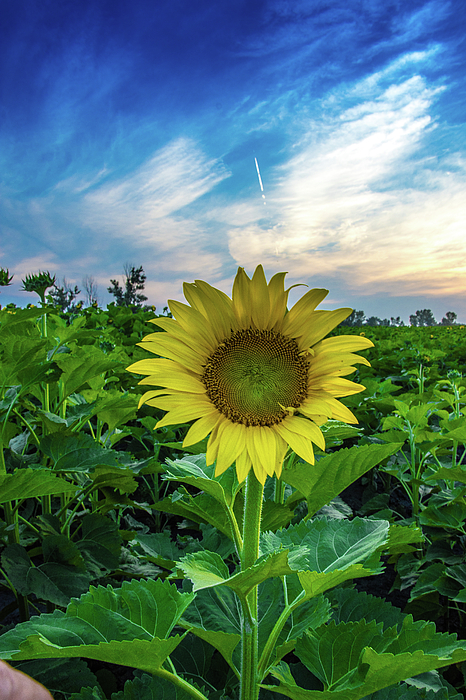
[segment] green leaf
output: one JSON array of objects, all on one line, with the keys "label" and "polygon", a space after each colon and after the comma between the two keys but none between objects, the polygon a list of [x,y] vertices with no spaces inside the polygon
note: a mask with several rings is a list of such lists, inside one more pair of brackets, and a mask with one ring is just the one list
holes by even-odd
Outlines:
[{"label": "green leaf", "polygon": [[120,494],[127,493],[127,494],[132,493],[137,489],[138,484],[131,469],[123,469],[119,467],[103,466],[97,466],[94,471],[90,476],[95,486],[103,490],[105,487],[119,490]]},{"label": "green leaf", "polygon": [[176,562],[184,555],[184,551],[178,547],[176,543],[172,540],[169,532],[164,531],[159,533],[141,534],[137,534],[132,542],[133,546],[139,544],[143,551],[146,558],[150,561],[164,568],[170,569],[174,568]]},{"label": "green leaf", "polygon": [[283,471],[282,478],[306,497],[308,506],[308,518],[313,515],[362,475],[381,462],[400,450],[403,444],[400,440],[396,444],[384,445],[374,444],[341,449],[323,457],[313,465],[297,463],[291,468]]},{"label": "green leaf", "polygon": [[368,623],[364,620],[357,622],[339,623],[337,626],[333,620],[329,624],[323,626],[298,640],[295,649],[295,653],[308,670],[316,676],[323,684],[326,689],[334,691],[358,688],[362,686],[368,669],[359,667],[359,657],[366,647],[371,645],[380,638],[380,629],[374,621]]},{"label": "green leaf", "polygon": [[241,639],[241,619],[242,613],[239,601],[231,589],[218,587],[214,589],[204,589],[198,592],[195,598],[184,614],[181,624],[195,635],[211,644],[219,651],[236,674],[240,660],[234,652],[239,650],[238,646]]},{"label": "green leaf", "polygon": [[139,396],[135,394],[125,393],[115,389],[106,389],[98,398],[96,402],[95,409],[98,419],[107,424],[109,432],[112,432],[116,427],[124,424],[137,417],[137,412]]},{"label": "green leaf", "polygon": [[[176,686],[168,680],[144,674],[140,678],[136,678],[132,681],[126,681],[124,691],[112,694],[112,700],[192,700],[192,696],[185,691]],[[81,700],[81,698],[72,698],[70,700]],[[87,698],[82,699],[87,700]]]},{"label": "green leaf", "polygon": [[[450,693],[448,687],[439,683],[435,690],[431,689],[423,690],[420,692],[418,688],[425,688],[425,686],[411,686],[401,682],[400,684],[374,693],[369,695],[365,700],[464,700],[464,696],[452,690]],[[417,678],[428,675],[429,674],[423,674]]]},{"label": "green leaf", "polygon": [[426,481],[431,480],[436,480],[441,479],[457,481],[466,484],[466,466],[460,466],[458,467],[442,467],[438,469],[435,473],[430,474],[426,477]]},{"label": "green leaf", "polygon": [[221,557],[216,552],[200,551],[186,556],[178,562],[178,566],[184,573],[188,577],[194,582],[193,590],[195,591],[225,583],[229,576],[229,571],[227,566]]},{"label": "green leaf", "polygon": [[219,530],[228,537],[232,539],[231,527],[224,507],[210,495],[201,493],[193,497],[187,492],[182,492],[178,490],[168,497],[152,505],[152,508],[159,511],[178,515],[189,519],[199,523],[208,523]]},{"label": "green leaf", "polygon": [[285,686],[289,697],[302,699],[335,697],[356,700],[406,679],[466,659],[466,643],[456,641],[456,635],[436,634],[434,623],[414,622],[411,616],[406,616],[399,631],[394,627],[383,630],[381,623],[377,624],[375,620],[343,623],[336,625],[334,621],[302,637],[296,644],[295,653],[309,670],[324,684],[325,691],[306,691],[294,688],[284,664],[271,671]]},{"label": "green leaf", "polygon": [[261,552],[266,553],[275,551],[281,547],[288,548],[292,551],[294,547],[305,547],[307,551],[305,565],[299,568],[324,573],[335,570],[341,570],[350,565],[365,561],[386,543],[389,530],[389,525],[387,521],[355,518],[351,521],[345,520],[329,520],[324,518],[316,520],[308,520],[274,533],[262,533],[260,542]]},{"label": "green leaf", "polygon": [[90,345],[86,345],[76,348],[71,354],[60,354],[56,356],[55,361],[63,371],[61,378],[63,385],[64,396],[67,397],[88,383],[90,379],[109,370],[120,368],[122,363],[113,359],[108,356],[99,348]]},{"label": "green leaf", "polygon": [[45,495],[53,495],[77,490],[77,487],[54,474],[48,469],[16,469],[13,474],[0,474],[0,504],[15,500],[30,498],[36,498]]},{"label": "green leaf", "polygon": [[444,506],[440,507],[433,505],[429,505],[419,514],[419,521],[421,525],[425,525],[440,528],[447,530],[456,530],[463,531],[464,523],[466,516],[466,504],[459,502],[451,502]]},{"label": "green leaf", "polygon": [[70,700],[106,700],[106,696],[100,686],[96,686],[92,687],[83,687],[79,693],[74,693],[70,696]]},{"label": "green leaf", "polygon": [[118,455],[114,450],[107,449],[99,445],[90,436],[83,433],[73,434],[55,433],[43,437],[40,443],[41,450],[53,460],[55,471],[74,472],[81,472],[92,471],[98,466],[119,466]]},{"label": "green leaf", "polygon": [[[219,503],[224,506],[231,505],[231,495],[226,493],[219,479],[214,478],[206,473],[213,470],[213,466],[209,469],[205,466],[203,470],[195,461],[195,457],[189,459],[185,458],[181,460],[174,461],[169,459],[166,460],[167,467],[163,478],[166,479],[180,481],[195,487],[213,497]],[[206,456],[202,455],[201,465]]]},{"label": "green leaf", "polygon": [[65,613],[60,611],[35,617],[28,622],[21,623],[0,637],[0,655],[6,659],[58,658],[86,657],[133,667],[152,672],[156,671],[181,640],[179,635],[168,637],[193,598],[193,594],[179,593],[176,587],[160,580],[134,581],[128,582],[124,581],[121,588],[104,587],[90,588],[89,592],[69,604]]},{"label": "green leaf", "polygon": [[96,513],[91,513],[84,516],[82,522],[81,539],[76,541],[76,545],[82,556],[90,573],[97,577],[99,577],[110,571],[116,569],[118,565],[121,547],[121,538],[118,532],[118,527],[117,523],[102,514]]},{"label": "green leaf", "polygon": [[207,630],[203,628],[193,626],[188,629],[193,635],[206,642],[219,651],[219,652],[232,669],[237,672],[236,666],[233,660],[233,654],[238,645],[241,640],[241,634],[235,634],[219,631]]},{"label": "green leaf", "polygon": [[330,602],[333,613],[332,616],[336,623],[343,622],[356,622],[362,619],[368,622],[375,621],[377,624],[382,622],[383,629],[388,628],[395,627],[400,631],[406,615],[397,607],[385,600],[375,596],[349,588],[338,588],[324,595]]},{"label": "green leaf", "polygon": [[37,660],[18,662],[14,663],[14,667],[30,676],[41,683],[53,693],[78,693],[83,687],[97,685],[97,679],[94,673],[91,672],[86,662],[80,659],[49,659],[46,664],[41,660]]},{"label": "green leaf", "polygon": [[72,596],[79,595],[89,587],[89,575],[79,567],[48,561],[37,566],[33,565],[24,547],[18,544],[12,544],[5,548],[2,554],[2,564],[17,592],[23,595],[35,594],[39,598],[61,606],[66,606]]},{"label": "green leaf", "polygon": [[413,551],[415,548],[410,545],[414,544],[420,544],[424,542],[425,538],[421,529],[412,524],[408,526],[400,525],[396,523],[390,523],[388,541],[384,549],[387,549],[391,555],[394,555]]}]

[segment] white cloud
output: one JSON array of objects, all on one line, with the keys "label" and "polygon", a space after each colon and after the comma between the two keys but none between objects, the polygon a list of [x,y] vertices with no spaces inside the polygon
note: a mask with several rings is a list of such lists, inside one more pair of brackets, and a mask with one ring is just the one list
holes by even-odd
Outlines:
[{"label": "white cloud", "polygon": [[83,216],[88,225],[126,237],[141,236],[145,239],[154,239],[153,228],[161,220],[174,214],[182,208],[190,204],[208,192],[229,175],[221,161],[208,158],[192,140],[187,138],[179,138],[158,151],[134,173],[116,182],[105,184],[86,194],[83,200]]},{"label": "white cloud", "polygon": [[[326,275],[361,293],[416,294],[447,294],[466,289],[466,255],[464,247],[466,170],[458,159],[450,172],[446,171],[447,162],[418,155],[425,137],[436,125],[429,113],[437,90],[429,88],[420,76],[415,76],[382,90],[377,80],[373,82],[370,99],[367,80],[362,88],[367,98],[338,113],[335,102],[325,129],[325,136],[319,140],[313,132],[298,145],[296,155],[278,169],[274,190],[268,192],[268,199],[279,214],[271,225],[263,225],[256,220],[240,228],[229,228],[229,247],[231,254],[240,265],[265,263],[272,268],[288,269],[293,276]],[[353,96],[359,91],[355,85]]]}]

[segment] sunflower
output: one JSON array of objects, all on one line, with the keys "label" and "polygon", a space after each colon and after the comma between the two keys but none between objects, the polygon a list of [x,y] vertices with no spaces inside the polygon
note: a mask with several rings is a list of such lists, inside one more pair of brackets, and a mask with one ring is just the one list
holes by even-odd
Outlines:
[{"label": "sunflower", "polygon": [[168,302],[173,318],[157,318],[150,321],[167,332],[150,333],[139,345],[159,357],[137,361],[126,369],[147,376],[138,383],[158,387],[142,395],[139,405],[147,404],[168,412],[155,427],[194,421],[183,440],[184,448],[197,443],[209,435],[206,458],[208,466],[216,461],[215,475],[220,475],[235,462],[239,483],[244,480],[252,468],[259,482],[264,484],[267,476],[280,475],[284,458],[289,447],[308,463],[314,464],[313,444],[325,450],[325,440],[319,427],[329,418],[349,423],[357,423],[356,416],[336,398],[359,393],[364,387],[343,378],[355,370],[354,363],[370,364],[366,359],[352,352],[373,346],[369,339],[359,336],[339,336],[325,339],[326,335],[352,312],[347,308],[331,311],[315,310],[329,292],[323,289],[310,289],[288,312],[287,307],[288,290],[284,286],[286,272],[275,274],[268,284],[260,264],[250,280],[243,268],[239,268],[233,284],[232,298],[201,280],[184,284],[184,293],[189,305],[174,301]]}]

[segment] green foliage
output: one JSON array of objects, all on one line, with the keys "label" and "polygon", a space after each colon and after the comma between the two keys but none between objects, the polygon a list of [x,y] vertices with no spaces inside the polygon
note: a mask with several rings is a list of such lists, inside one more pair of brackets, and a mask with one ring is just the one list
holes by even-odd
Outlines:
[{"label": "green foliage", "polygon": [[[185,451],[181,446],[187,425],[155,429],[159,413],[147,407],[136,410],[143,389],[125,367],[142,356],[137,344],[146,333],[153,312],[114,303],[105,310],[94,307],[65,311],[44,302],[42,309],[0,309],[0,519],[0,586],[7,599],[3,615],[18,609],[22,622],[1,629],[0,655],[69,700],[101,700],[111,694],[80,658],[137,668],[141,673],[112,695],[112,700],[163,698],[236,699],[241,671],[241,635],[245,620],[252,624],[250,596],[257,592],[259,700],[275,697],[387,700],[460,700],[457,692],[436,669],[466,661],[466,645],[448,632],[438,633],[431,621],[462,631],[466,617],[466,425],[464,413],[466,382],[461,373],[466,349],[465,330],[447,313],[448,325],[403,327],[399,320],[368,319],[366,325],[336,329],[335,333],[363,333],[377,344],[367,354],[373,367],[360,367],[358,378],[368,390],[344,400],[359,419],[357,428],[331,420],[323,427],[327,448],[312,466],[288,454],[280,482],[267,481],[262,509],[259,558],[250,567],[241,566],[245,490],[232,468],[215,478],[215,465],[206,465],[204,442]],[[384,581],[384,566],[395,568],[394,590],[401,589],[408,600],[404,613],[380,597],[357,592],[353,583],[367,576],[371,582]],[[356,483],[363,485],[362,502],[349,498]],[[28,280],[30,289],[50,279]]]}]

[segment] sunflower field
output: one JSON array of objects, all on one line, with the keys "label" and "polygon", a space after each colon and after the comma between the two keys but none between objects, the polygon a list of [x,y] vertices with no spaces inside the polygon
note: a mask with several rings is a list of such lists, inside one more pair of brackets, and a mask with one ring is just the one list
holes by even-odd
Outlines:
[{"label": "sunflower field", "polygon": [[43,300],[39,307],[0,309],[0,658],[46,685],[56,700],[271,700],[282,697],[298,700],[462,700],[466,692],[466,328],[460,325],[423,327],[345,327],[339,324],[352,310],[318,311],[326,290],[310,290],[288,311],[283,274],[267,282],[259,267],[250,280],[240,268],[230,297],[201,281],[185,286],[186,304],[172,302],[166,316],[136,307],[81,308],[67,314]]}]

